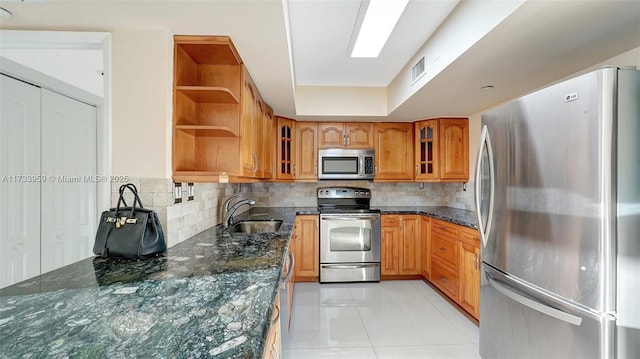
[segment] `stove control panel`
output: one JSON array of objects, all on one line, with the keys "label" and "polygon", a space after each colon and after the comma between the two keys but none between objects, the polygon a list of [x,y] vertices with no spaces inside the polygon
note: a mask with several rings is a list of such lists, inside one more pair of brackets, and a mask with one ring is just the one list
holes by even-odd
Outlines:
[{"label": "stove control panel", "polygon": [[324,188],[319,188],[317,191],[317,198],[327,198],[331,199],[348,198],[364,198],[371,199],[371,190],[367,188],[347,187],[326,187]]}]

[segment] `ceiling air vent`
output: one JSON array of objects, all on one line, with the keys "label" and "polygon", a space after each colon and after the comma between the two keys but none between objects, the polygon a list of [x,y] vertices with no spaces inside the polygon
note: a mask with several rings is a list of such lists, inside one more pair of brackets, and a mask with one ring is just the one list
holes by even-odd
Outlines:
[{"label": "ceiling air vent", "polygon": [[414,82],[422,76],[425,72],[425,60],[424,55],[412,68],[411,73],[412,83]]}]

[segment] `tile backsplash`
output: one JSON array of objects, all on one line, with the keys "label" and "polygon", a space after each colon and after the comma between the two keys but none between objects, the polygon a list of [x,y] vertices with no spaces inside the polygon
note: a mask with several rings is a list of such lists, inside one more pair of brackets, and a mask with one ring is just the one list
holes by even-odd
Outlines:
[{"label": "tile backsplash", "polygon": [[375,207],[384,206],[446,206],[463,209],[473,210],[473,182],[468,182],[464,191],[462,183],[424,183],[420,189],[420,183],[380,183],[365,181],[321,181],[323,182],[303,183],[258,183],[250,184],[250,194],[258,206],[281,207],[313,207],[317,205],[316,194],[317,188],[333,186],[345,186],[369,188],[372,192],[372,198],[371,205]]},{"label": "tile backsplash", "polygon": [[[240,198],[253,198],[256,202],[256,206],[279,207],[317,207],[316,193],[317,188],[332,186],[346,186],[370,188],[372,192],[372,206],[445,206],[473,210],[473,183],[468,181],[465,192],[462,183],[424,183],[422,189],[418,183],[378,183],[366,181],[328,181],[308,183],[272,183],[234,184],[194,183],[194,200],[187,202],[186,183],[183,184],[182,203],[174,203],[174,185],[171,179],[151,178],[131,178],[129,182],[137,186],[140,198],[144,206],[157,212],[167,239],[167,245],[172,246],[223,221],[222,207],[225,200],[235,193],[241,192]],[[113,183],[111,191],[111,205],[116,206],[118,198],[118,190],[121,183]],[[239,209],[238,214],[248,210],[248,205]],[[132,203],[131,196],[126,197],[128,205]]]},{"label": "tile backsplash", "polygon": [[[140,198],[144,206],[157,212],[167,239],[167,243],[169,247],[181,242],[194,235],[222,222],[222,205],[227,198],[241,190],[247,192],[246,185],[207,183],[194,183],[194,199],[187,202],[186,183],[182,186],[183,203],[174,203],[174,185],[171,179],[151,178],[131,178],[129,182],[137,186]],[[112,207],[117,204],[119,187],[121,183],[112,184],[111,203]],[[249,208],[245,206],[239,209],[238,214]],[[127,203],[131,204],[131,196],[126,196]]]}]

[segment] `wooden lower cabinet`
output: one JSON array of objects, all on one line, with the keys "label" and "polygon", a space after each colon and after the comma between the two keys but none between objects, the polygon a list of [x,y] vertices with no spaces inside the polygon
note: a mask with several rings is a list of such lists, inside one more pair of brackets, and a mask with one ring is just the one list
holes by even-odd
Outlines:
[{"label": "wooden lower cabinet", "polygon": [[292,235],[292,246],[295,259],[294,272],[294,281],[317,281],[319,274],[319,226],[318,228],[319,219],[319,215],[298,215],[295,219]]},{"label": "wooden lower cabinet", "polygon": [[421,224],[419,215],[383,215],[381,219],[381,275],[385,276],[404,275],[420,275],[421,271],[422,254],[421,249]]},{"label": "wooden lower cabinet", "polygon": [[459,276],[457,272],[457,268],[452,268],[444,264],[435,258],[432,258],[431,278],[431,282],[445,293],[448,297],[457,302],[459,295]]},{"label": "wooden lower cabinet", "polygon": [[399,275],[399,253],[400,231],[400,227],[391,227],[382,225],[381,230],[381,276],[395,275]]},{"label": "wooden lower cabinet", "polygon": [[475,318],[479,319],[480,263],[480,246],[479,235],[476,230],[435,219],[431,219],[431,226],[430,251],[423,251],[423,260],[430,260],[430,270],[425,277],[423,268],[423,276]]},{"label": "wooden lower cabinet", "polygon": [[267,335],[267,337],[263,351],[262,358],[267,359],[277,359],[281,358],[280,321],[280,298],[279,293],[276,299],[274,310],[272,314],[271,321]]},{"label": "wooden lower cabinet", "polygon": [[294,270],[291,266],[295,266],[295,256],[293,252],[293,244],[291,243],[288,249],[288,256],[285,262],[282,277],[283,275],[281,286],[285,286],[283,287],[286,288],[286,302],[287,308],[284,308],[288,314],[287,318],[282,318],[287,320],[286,327],[288,331],[290,329],[293,305],[294,285]]},{"label": "wooden lower cabinet", "polygon": [[421,274],[425,279],[430,280],[431,276],[431,258],[430,254],[431,246],[431,219],[425,216],[421,216],[421,236],[420,236],[422,240],[421,245]]},{"label": "wooden lower cabinet", "polygon": [[480,283],[480,258],[479,235],[477,231],[465,229],[462,233],[462,239],[460,243],[460,289],[459,304],[467,311],[477,319],[479,318],[479,305]]}]

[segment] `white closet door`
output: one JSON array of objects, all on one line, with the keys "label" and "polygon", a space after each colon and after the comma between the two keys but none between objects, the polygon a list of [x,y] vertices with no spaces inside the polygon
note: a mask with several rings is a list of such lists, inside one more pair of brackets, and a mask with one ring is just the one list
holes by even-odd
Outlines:
[{"label": "white closet door", "polygon": [[45,89],[42,89],[42,174],[55,177],[55,181],[48,181],[42,185],[42,273],[46,272],[91,256],[94,240],[98,215],[96,202],[97,184],[92,180],[96,174],[96,108],[92,106]]},{"label": "white closet door", "polygon": [[40,88],[0,74],[0,288],[36,276],[40,274],[40,182],[38,182],[40,173],[41,144],[40,140],[41,96]]}]

